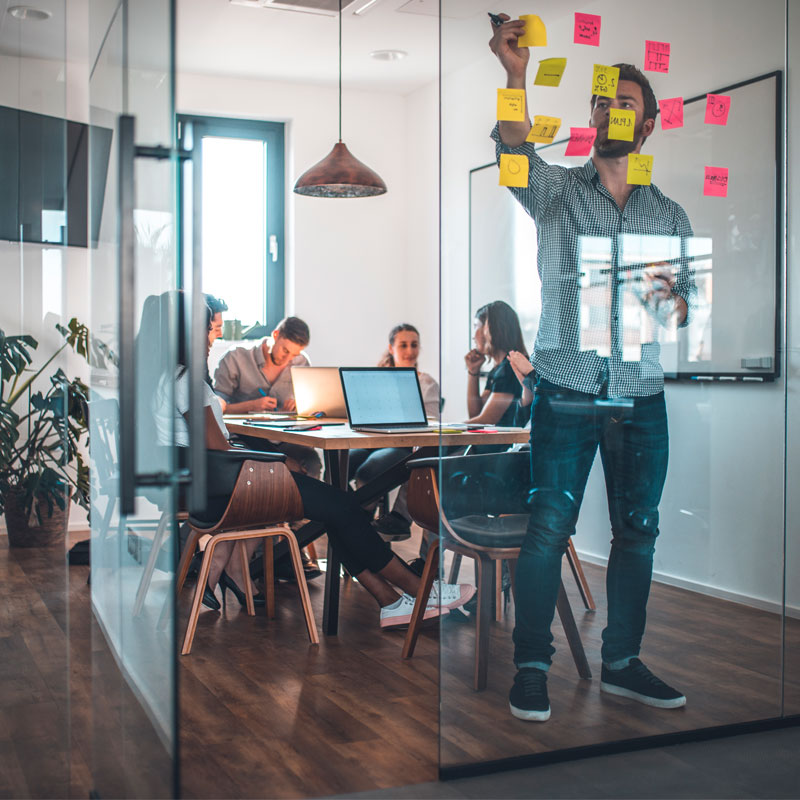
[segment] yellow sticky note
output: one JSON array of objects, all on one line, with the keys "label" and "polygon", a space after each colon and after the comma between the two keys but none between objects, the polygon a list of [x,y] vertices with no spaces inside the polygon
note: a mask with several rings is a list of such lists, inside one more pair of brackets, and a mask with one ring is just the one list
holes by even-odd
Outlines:
[{"label": "yellow sticky note", "polygon": [[627,184],[646,185],[650,185],[654,158],[652,155],[634,154],[628,154]]},{"label": "yellow sticky note", "polygon": [[500,168],[499,185],[513,187],[528,187],[529,165],[529,160],[527,156],[514,154],[501,154],[500,159]]},{"label": "yellow sticky note", "polygon": [[619,78],[619,68],[610,66],[595,64],[593,72],[592,91],[592,95],[600,95],[612,98],[616,97],[617,86]]},{"label": "yellow sticky note", "polygon": [[525,33],[517,39],[517,47],[543,46],[547,46],[547,36],[545,26],[541,19],[538,15],[521,15],[519,18],[525,21]]},{"label": "yellow sticky note", "polygon": [[525,89],[497,89],[497,120],[502,121],[525,121]]},{"label": "yellow sticky note", "polygon": [[539,61],[539,67],[534,82],[535,85],[551,86],[558,87],[566,67],[567,58],[550,58]]},{"label": "yellow sticky note", "polygon": [[533,125],[526,139],[527,142],[551,143],[560,128],[562,120],[554,117],[539,115],[535,115]]},{"label": "yellow sticky note", "polygon": [[608,134],[608,139],[612,139],[628,141],[633,141],[634,136],[635,118],[635,111],[626,109],[616,109],[612,108],[610,112]]}]

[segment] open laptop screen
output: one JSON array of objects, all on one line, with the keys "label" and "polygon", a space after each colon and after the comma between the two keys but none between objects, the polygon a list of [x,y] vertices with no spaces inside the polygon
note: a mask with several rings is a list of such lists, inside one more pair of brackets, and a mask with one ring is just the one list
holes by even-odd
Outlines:
[{"label": "open laptop screen", "polygon": [[340,372],[350,426],[375,425],[425,425],[427,421],[417,374],[414,368],[340,368]]}]

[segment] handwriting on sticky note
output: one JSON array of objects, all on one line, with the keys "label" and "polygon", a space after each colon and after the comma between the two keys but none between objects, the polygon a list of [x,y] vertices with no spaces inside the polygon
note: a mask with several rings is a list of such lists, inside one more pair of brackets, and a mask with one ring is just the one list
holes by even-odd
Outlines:
[{"label": "handwriting on sticky note", "polygon": [[705,166],[704,190],[703,193],[705,196],[726,197],[728,188],[728,168]]},{"label": "handwriting on sticky note", "polygon": [[669,43],[646,40],[644,69],[664,73],[668,73],[669,69],[670,47]]},{"label": "handwriting on sticky note", "polygon": [[570,127],[570,139],[564,155],[584,156],[589,155],[596,139],[597,128],[582,128]]},{"label": "handwriting on sticky note", "polygon": [[730,96],[708,94],[704,121],[707,124],[726,125],[727,123],[731,100]]},{"label": "handwriting on sticky note", "polygon": [[564,73],[567,61],[567,58],[550,58],[539,61],[539,67],[534,82],[535,85],[558,87]]},{"label": "handwriting on sticky note", "polygon": [[527,156],[515,154],[501,154],[500,159],[500,165],[499,185],[511,187],[528,187],[529,161]]},{"label": "handwriting on sticky note", "polygon": [[501,121],[525,121],[525,89],[497,89],[497,119]]},{"label": "handwriting on sticky note", "polygon": [[652,155],[636,154],[628,154],[627,183],[634,185],[650,185],[654,158]]},{"label": "handwriting on sticky note", "polygon": [[598,15],[581,13],[575,12],[574,39],[574,43],[595,46],[599,46],[600,42],[601,17]]},{"label": "handwriting on sticky note", "polygon": [[538,15],[521,15],[519,18],[525,21],[525,33],[517,39],[517,47],[543,46],[547,46],[547,36],[545,26],[541,19]]},{"label": "handwriting on sticky note", "polygon": [[684,123],[684,105],[682,96],[677,98],[660,99],[659,106],[661,117],[661,125],[663,130],[682,127]]},{"label": "handwriting on sticky note", "polygon": [[526,139],[527,142],[551,143],[560,128],[562,120],[559,118],[541,115],[535,115],[532,127]]},{"label": "handwriting on sticky note", "polygon": [[593,69],[592,90],[592,95],[600,95],[612,98],[616,97],[617,86],[619,78],[619,68],[610,66],[595,64]]},{"label": "handwriting on sticky note", "polygon": [[611,108],[610,113],[608,131],[608,138],[612,139],[628,141],[633,141],[634,137],[635,119],[635,111],[627,109],[617,109]]}]

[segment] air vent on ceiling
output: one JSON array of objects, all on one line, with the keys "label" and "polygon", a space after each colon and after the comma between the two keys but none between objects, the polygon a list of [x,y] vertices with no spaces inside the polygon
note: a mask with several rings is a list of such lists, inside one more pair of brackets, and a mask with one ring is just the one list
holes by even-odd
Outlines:
[{"label": "air vent on ceiling", "polygon": [[[233,4],[254,7],[267,8],[331,16],[337,16],[339,11],[339,0],[229,0]],[[341,5],[343,11],[357,0],[342,0]]]}]

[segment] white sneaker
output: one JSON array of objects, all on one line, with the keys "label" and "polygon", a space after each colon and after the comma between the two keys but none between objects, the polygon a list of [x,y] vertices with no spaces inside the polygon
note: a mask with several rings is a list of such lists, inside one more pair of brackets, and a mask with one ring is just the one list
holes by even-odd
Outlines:
[{"label": "white sneaker", "polygon": [[[400,599],[393,604],[380,608],[380,628],[388,628],[402,626],[410,623],[415,604],[415,599],[409,595],[404,593]],[[444,607],[434,606],[429,605],[426,609],[423,616],[425,620],[445,615],[449,613],[449,609]]]},{"label": "white sneaker", "polygon": [[476,587],[466,584],[449,584],[436,580],[433,585],[431,591],[428,601],[428,606],[439,606],[441,596],[441,607],[448,610],[462,606],[472,598],[476,591]]}]

